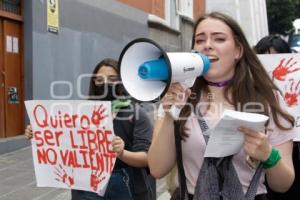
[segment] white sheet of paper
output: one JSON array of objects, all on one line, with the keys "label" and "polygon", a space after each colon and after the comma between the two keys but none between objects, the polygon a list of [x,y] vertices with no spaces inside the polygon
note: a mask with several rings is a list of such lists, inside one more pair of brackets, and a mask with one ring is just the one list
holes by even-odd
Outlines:
[{"label": "white sheet of paper", "polygon": [[225,110],[220,120],[216,126],[205,133],[205,134],[209,134],[209,141],[208,141],[204,157],[223,157],[231,155],[238,153],[241,149],[243,145],[244,139],[244,134],[237,129],[240,127],[244,127],[253,129],[258,131],[260,130],[264,130],[264,125],[266,121],[270,118],[264,115],[251,113],[241,112],[230,110]]}]

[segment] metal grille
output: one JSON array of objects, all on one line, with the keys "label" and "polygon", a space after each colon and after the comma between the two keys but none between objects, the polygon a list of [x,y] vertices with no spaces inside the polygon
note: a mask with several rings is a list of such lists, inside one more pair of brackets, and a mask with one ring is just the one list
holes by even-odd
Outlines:
[{"label": "metal grille", "polygon": [[0,10],[1,10],[12,13],[19,15],[21,15],[21,0],[0,0]]}]

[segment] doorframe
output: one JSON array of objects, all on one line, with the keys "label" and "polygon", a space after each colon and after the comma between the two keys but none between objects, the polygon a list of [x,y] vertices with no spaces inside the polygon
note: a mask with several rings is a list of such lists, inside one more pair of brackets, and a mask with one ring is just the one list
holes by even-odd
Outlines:
[{"label": "doorframe", "polygon": [[[22,106],[21,107],[22,118],[20,118],[21,122],[22,130],[25,130],[25,117],[26,113],[25,106],[25,71],[24,66],[25,68],[24,59],[24,23],[19,21],[20,22],[18,22],[21,29],[20,29],[21,31],[19,41],[20,63],[21,71],[21,87],[20,98],[20,102]],[[22,8],[22,2],[24,1],[21,1],[21,10]]]},{"label": "doorframe", "polygon": [[[3,21],[0,17],[0,138],[4,138],[6,134],[5,135],[6,130],[5,113],[5,85],[4,81],[5,81],[3,74],[4,70],[4,38],[3,25]],[[4,87],[1,85],[4,84]]]}]

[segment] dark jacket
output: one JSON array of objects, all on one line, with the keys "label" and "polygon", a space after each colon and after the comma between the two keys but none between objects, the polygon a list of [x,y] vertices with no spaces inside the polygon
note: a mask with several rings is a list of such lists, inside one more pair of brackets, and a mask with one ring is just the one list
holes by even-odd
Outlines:
[{"label": "dark jacket", "polygon": [[[142,151],[147,152],[150,146],[152,138],[153,127],[144,109],[139,106],[130,105],[129,107],[121,109],[118,113],[116,117],[113,122],[115,135],[117,135],[123,139],[125,143],[125,149],[134,152]],[[126,168],[129,174],[130,180],[131,191],[133,195],[134,200],[155,200],[155,186],[151,188],[151,182],[156,181],[149,174],[149,170],[146,168],[137,168],[129,166],[123,162],[119,159],[117,159],[114,169]]]}]

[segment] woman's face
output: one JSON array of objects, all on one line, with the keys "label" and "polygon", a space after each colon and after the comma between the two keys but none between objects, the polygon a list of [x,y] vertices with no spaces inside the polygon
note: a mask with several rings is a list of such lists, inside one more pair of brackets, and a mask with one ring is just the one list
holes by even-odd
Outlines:
[{"label": "woman's face", "polygon": [[194,49],[206,55],[210,58],[211,62],[211,66],[208,72],[205,76],[205,80],[213,82],[218,82],[222,81],[229,80],[233,77],[235,70],[236,61],[241,57],[241,52],[240,47],[237,46],[233,37],[233,34],[229,26],[228,26],[223,22],[217,19],[212,18],[208,18],[200,22],[196,30],[195,37],[195,42]]},{"label": "woman's face", "polygon": [[106,83],[112,84],[118,81],[118,76],[117,72],[113,67],[107,66],[102,66],[97,72],[95,80],[95,85],[98,85]]},{"label": "woman's face", "polygon": [[274,47],[270,47],[268,51],[264,52],[264,54],[275,54],[279,53]]},{"label": "woman's face", "polygon": [[119,89],[119,81],[117,72],[113,67],[107,66],[102,66],[98,71],[95,78],[94,77],[95,91],[95,95],[98,96],[99,99],[111,101],[116,99],[120,93],[118,89]]}]

